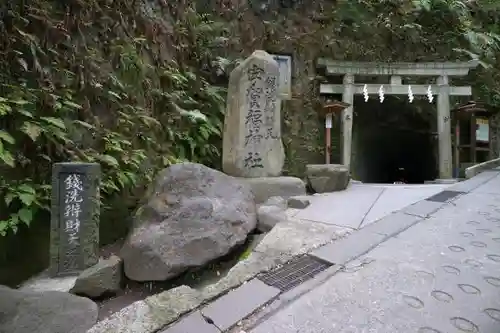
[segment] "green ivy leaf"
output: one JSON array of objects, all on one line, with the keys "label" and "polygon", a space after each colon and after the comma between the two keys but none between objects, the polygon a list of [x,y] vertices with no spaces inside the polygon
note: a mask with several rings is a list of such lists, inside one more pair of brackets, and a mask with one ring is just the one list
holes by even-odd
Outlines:
[{"label": "green ivy leaf", "polygon": [[40,154],[39,156],[49,162],[53,161],[51,160],[53,159],[49,158],[51,157],[45,154]]},{"label": "green ivy leaf", "polygon": [[119,166],[119,162],[113,156],[109,155],[101,155],[97,158],[101,161],[109,165],[110,166],[114,167],[118,167]]},{"label": "green ivy leaf", "polygon": [[19,63],[24,70],[24,71],[28,71],[28,65],[26,61],[22,58],[19,58],[17,59]]},{"label": "green ivy leaf", "polygon": [[21,114],[29,118],[33,118],[33,114],[29,111],[21,108],[17,108],[17,110],[16,111]]},{"label": "green ivy leaf", "polygon": [[125,172],[124,174],[126,175],[132,184],[135,184],[137,180],[136,174],[135,174],[131,172]]},{"label": "green ivy leaf", "polygon": [[109,94],[119,100],[121,100],[121,97],[119,96],[120,95],[112,91],[108,91],[108,95]]},{"label": "green ivy leaf", "polygon": [[12,193],[10,192],[5,195],[4,200],[7,206],[9,206],[15,197],[16,196]]},{"label": "green ivy leaf", "polygon": [[15,143],[15,139],[6,131],[4,130],[0,130],[0,140],[2,140],[10,144],[14,144]]},{"label": "green ivy leaf", "polygon": [[31,194],[35,195],[34,194],[36,193],[35,189],[31,186],[26,184],[23,184],[18,187],[18,189],[19,191]]},{"label": "green ivy leaf", "polygon": [[83,107],[80,105],[68,100],[64,101],[63,104],[72,108],[78,109],[82,109]]},{"label": "green ivy leaf", "polygon": [[61,129],[66,129],[66,127],[63,121],[60,119],[52,117],[40,117],[41,120],[43,120],[48,123],[57,127]]},{"label": "green ivy leaf", "polygon": [[23,105],[29,104],[29,101],[21,99],[17,100],[10,101],[12,102],[12,103],[20,106]]},{"label": "green ivy leaf", "polygon": [[34,202],[36,198],[34,194],[28,193],[22,193],[18,196],[19,198],[25,206],[31,206],[33,202]]},{"label": "green ivy leaf", "polygon": [[85,128],[89,129],[93,129],[94,127],[93,125],[83,121],[77,120],[75,120],[74,123],[79,125]]},{"label": "green ivy leaf", "polygon": [[28,226],[29,226],[33,219],[33,210],[25,207],[18,211],[19,218],[20,220]]},{"label": "green ivy leaf", "polygon": [[4,220],[0,221],[0,234],[1,236],[5,236],[9,225],[8,221]]},{"label": "green ivy leaf", "polygon": [[8,105],[7,104],[3,104],[1,100],[0,101],[0,116],[8,114],[12,112],[12,108]]},{"label": "green ivy leaf", "polygon": [[9,222],[10,226],[16,225],[19,221],[19,216],[16,214],[12,214],[10,217]]},{"label": "green ivy leaf", "polygon": [[120,173],[117,174],[118,179],[117,180],[117,181],[120,185],[123,189],[124,188],[126,183],[128,182],[128,179],[125,174],[120,172]]},{"label": "green ivy leaf", "polygon": [[207,127],[201,126],[198,129],[199,134],[200,134],[203,139],[204,140],[208,140],[209,136],[210,136],[209,129],[205,128]]},{"label": "green ivy leaf", "polygon": [[7,165],[13,168],[14,166],[15,168],[15,161],[13,157],[9,151],[7,151],[3,150],[5,151],[0,151],[0,160],[1,160]]},{"label": "green ivy leaf", "polygon": [[27,135],[31,138],[31,140],[35,142],[42,132],[42,128],[36,124],[31,122],[24,122],[24,123],[21,128],[21,131]]}]

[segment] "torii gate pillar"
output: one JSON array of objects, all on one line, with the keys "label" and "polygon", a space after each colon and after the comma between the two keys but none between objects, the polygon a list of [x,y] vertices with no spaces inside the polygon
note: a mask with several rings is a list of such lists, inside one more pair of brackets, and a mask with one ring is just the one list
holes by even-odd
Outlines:
[{"label": "torii gate pillar", "polygon": [[452,152],[451,127],[450,104],[450,100],[449,96],[450,90],[449,84],[447,76],[439,76],[438,81],[439,91],[437,101],[437,127],[438,133],[439,165],[439,179],[447,179],[452,178],[453,171]]}]

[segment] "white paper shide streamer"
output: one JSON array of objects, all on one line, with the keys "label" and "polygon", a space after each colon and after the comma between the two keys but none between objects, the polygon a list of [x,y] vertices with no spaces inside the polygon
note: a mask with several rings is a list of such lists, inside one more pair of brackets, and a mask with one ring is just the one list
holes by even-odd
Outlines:
[{"label": "white paper shide streamer", "polygon": [[384,103],[383,102],[385,98],[384,88],[382,84],[378,90],[380,103]]},{"label": "white paper shide streamer", "polygon": [[429,103],[432,103],[434,99],[434,98],[431,86],[429,84],[427,91],[427,95]]},{"label": "white paper shide streamer", "polygon": [[365,102],[368,102],[369,98],[368,89],[367,90],[367,85],[365,84],[363,88],[363,94]]},{"label": "white paper shide streamer", "polygon": [[413,91],[412,90],[411,85],[409,85],[408,88],[408,94],[409,102],[412,103],[414,99]]}]

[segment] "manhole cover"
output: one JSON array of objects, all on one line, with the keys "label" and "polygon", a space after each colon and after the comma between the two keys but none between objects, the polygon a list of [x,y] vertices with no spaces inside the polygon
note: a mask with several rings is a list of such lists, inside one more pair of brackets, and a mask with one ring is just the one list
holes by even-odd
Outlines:
[{"label": "manhole cover", "polygon": [[259,277],[260,280],[270,286],[278,288],[283,292],[290,290],[295,287],[317,275],[319,273],[332,266],[331,264],[320,260],[308,255],[306,255],[293,260],[279,268],[273,271],[266,273]]},{"label": "manhole cover", "polygon": [[426,199],[428,201],[439,202],[443,203],[461,194],[464,194],[464,192],[457,191],[453,191],[445,190],[446,191],[442,191]]}]

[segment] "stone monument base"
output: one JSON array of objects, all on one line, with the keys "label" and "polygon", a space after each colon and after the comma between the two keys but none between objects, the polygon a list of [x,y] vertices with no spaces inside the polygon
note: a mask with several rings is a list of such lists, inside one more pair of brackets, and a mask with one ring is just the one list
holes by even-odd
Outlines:
[{"label": "stone monument base", "polygon": [[45,271],[40,274],[26,281],[18,288],[22,291],[32,291],[39,292],[52,291],[69,292],[74,286],[78,276],[73,276],[57,277],[53,278],[49,276],[49,271]]},{"label": "stone monument base", "polygon": [[95,298],[107,293],[116,293],[121,289],[123,276],[122,267],[122,259],[112,254],[108,259],[101,258],[97,264],[81,272],[77,275],[66,276],[62,277],[51,277],[48,270],[32,278],[21,285],[19,289],[23,291],[39,292],[52,291],[68,292],[74,294],[86,296],[91,298]]},{"label": "stone monument base", "polygon": [[270,197],[277,196],[282,197],[287,199],[296,196],[306,195],[306,190],[305,183],[300,178],[292,177],[261,177],[257,178],[237,178],[250,186],[255,197],[256,204],[261,204],[267,201]]}]

